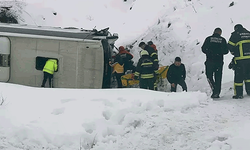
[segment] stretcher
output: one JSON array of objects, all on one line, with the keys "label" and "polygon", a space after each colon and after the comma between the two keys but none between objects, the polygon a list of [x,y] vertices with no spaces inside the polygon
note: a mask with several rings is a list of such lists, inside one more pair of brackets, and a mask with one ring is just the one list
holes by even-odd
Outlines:
[{"label": "stretcher", "polygon": [[[121,79],[123,87],[126,87],[134,85],[139,84],[139,80],[135,80],[134,78],[134,74],[132,73],[124,75],[121,77]],[[161,79],[167,78],[166,77],[169,66],[162,66],[158,68],[159,72],[159,75],[157,77],[157,82],[156,80],[157,84],[160,80]]]}]

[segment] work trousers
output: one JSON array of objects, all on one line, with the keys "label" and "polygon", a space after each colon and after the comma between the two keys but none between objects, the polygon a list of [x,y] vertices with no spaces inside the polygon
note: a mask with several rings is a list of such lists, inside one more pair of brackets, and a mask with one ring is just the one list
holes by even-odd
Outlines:
[{"label": "work trousers", "polygon": [[52,74],[45,72],[44,71],[44,75],[42,85],[41,87],[45,87],[45,85],[48,78],[49,80],[49,85],[51,89],[53,86],[53,74]]},{"label": "work trousers", "polygon": [[238,60],[236,63],[236,65],[234,73],[234,94],[237,96],[243,96],[243,80],[245,83],[245,89],[248,95],[250,95],[250,59],[245,59],[247,60]]},{"label": "work trousers", "polygon": [[177,86],[178,85],[180,85],[182,87],[183,91],[187,91],[187,87],[186,83],[184,79],[183,79],[179,80],[180,81],[173,83],[175,84],[174,88],[171,84],[171,92],[176,92]]},{"label": "work trousers", "polygon": [[213,95],[217,94],[218,96],[221,92],[221,84],[222,78],[223,64],[225,63],[221,62],[215,62],[207,61],[205,62],[206,72],[206,76],[209,84],[213,92]]}]

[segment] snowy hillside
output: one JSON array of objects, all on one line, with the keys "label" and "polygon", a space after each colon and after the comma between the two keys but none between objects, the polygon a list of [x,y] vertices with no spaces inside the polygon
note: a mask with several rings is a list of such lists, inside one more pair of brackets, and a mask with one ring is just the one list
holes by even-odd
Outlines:
[{"label": "snowy hillside", "polygon": [[[233,1],[225,0],[219,2],[215,0],[208,1],[204,0],[197,0],[187,1],[182,1],[170,1],[171,6],[159,20],[155,25],[151,27],[142,35],[137,39],[132,50],[133,53],[139,57],[138,50],[139,52],[138,44],[142,41],[148,42],[146,41],[152,40],[156,45],[159,51],[160,64],[165,65],[170,65],[176,56],[180,56],[187,69],[187,82],[189,90],[200,90],[209,93],[209,89],[204,72],[204,67],[205,55],[201,51],[201,47],[206,37],[212,34],[214,29],[218,27],[222,28],[222,36],[228,40],[235,24],[240,23],[247,28],[250,29],[249,17],[248,14],[244,13],[244,10],[249,9],[247,5],[248,1],[234,1],[233,6],[230,5]],[[229,82],[233,80],[233,71],[228,69],[227,67],[232,58],[231,54],[226,55],[224,60],[223,83]],[[203,85],[201,89],[200,85]]]}]

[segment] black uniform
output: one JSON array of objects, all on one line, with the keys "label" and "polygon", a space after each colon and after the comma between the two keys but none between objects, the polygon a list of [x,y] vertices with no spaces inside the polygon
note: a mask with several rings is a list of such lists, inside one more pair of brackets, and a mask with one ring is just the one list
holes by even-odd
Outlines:
[{"label": "black uniform", "polygon": [[159,62],[157,52],[153,49],[155,48],[153,48],[148,45],[146,45],[144,49],[145,50],[149,53],[149,56],[153,59],[154,65],[158,71],[159,66]]},{"label": "black uniform", "polygon": [[213,92],[212,96],[219,95],[221,91],[221,83],[222,79],[223,63],[224,65],[223,59],[223,55],[228,54],[228,49],[226,40],[217,33],[214,33],[213,35],[206,38],[204,44],[203,42],[202,51],[205,55],[206,53],[206,60],[205,64],[206,68],[206,73],[207,79],[213,91]]},{"label": "black uniform", "polygon": [[167,74],[167,78],[170,84],[174,83],[175,85],[175,87],[172,87],[171,85],[171,92],[176,92],[177,84],[181,85],[181,86],[183,90],[183,91],[187,91],[187,86],[185,82],[186,75],[186,71],[185,66],[186,65],[182,64],[179,66],[174,65],[176,64],[171,64],[169,68]]},{"label": "black uniform", "polygon": [[244,28],[242,27],[241,27],[231,34],[231,36],[229,40],[228,45],[230,52],[234,55],[235,67],[234,86],[235,93],[234,93],[236,98],[240,96],[242,97],[243,95],[243,81],[245,81],[245,86],[247,94],[250,95],[250,68],[249,70],[250,62],[250,32]]},{"label": "black uniform", "polygon": [[140,88],[153,90],[157,90],[155,81],[156,77],[155,71],[158,70],[155,66],[154,61],[149,55],[143,55],[139,60],[137,65],[135,74],[135,78],[139,78],[139,82]]},{"label": "black uniform", "polygon": [[132,58],[133,58],[132,54],[126,53],[119,53],[120,56],[124,63],[124,73],[128,70],[130,70],[134,71],[134,68]]}]

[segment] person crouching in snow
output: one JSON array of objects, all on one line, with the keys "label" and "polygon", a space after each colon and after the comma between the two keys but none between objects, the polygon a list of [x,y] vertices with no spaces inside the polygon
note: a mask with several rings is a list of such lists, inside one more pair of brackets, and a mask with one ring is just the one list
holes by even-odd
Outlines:
[{"label": "person crouching in snow", "polygon": [[49,80],[49,84],[50,88],[51,88],[55,87],[53,85],[53,76],[54,72],[58,70],[57,60],[53,59],[48,59],[46,62],[46,63],[43,69],[44,75],[43,81],[41,87],[45,87],[45,85],[48,78]]},{"label": "person crouching in snow", "polygon": [[156,73],[155,72],[159,70],[157,69],[156,69],[154,61],[149,55],[149,54],[146,50],[142,50],[140,53],[141,57],[138,62],[136,69],[136,72],[134,74],[134,79],[139,79],[139,84],[140,88],[153,90],[157,90],[155,81],[156,77]]},{"label": "person crouching in snow", "polygon": [[171,65],[170,66],[167,73],[167,78],[169,82],[171,85],[171,92],[176,92],[176,89],[178,84],[182,87],[183,91],[187,91],[187,86],[185,82],[186,74],[185,65],[181,63],[181,59],[180,57],[176,57],[175,60],[175,62]]}]

